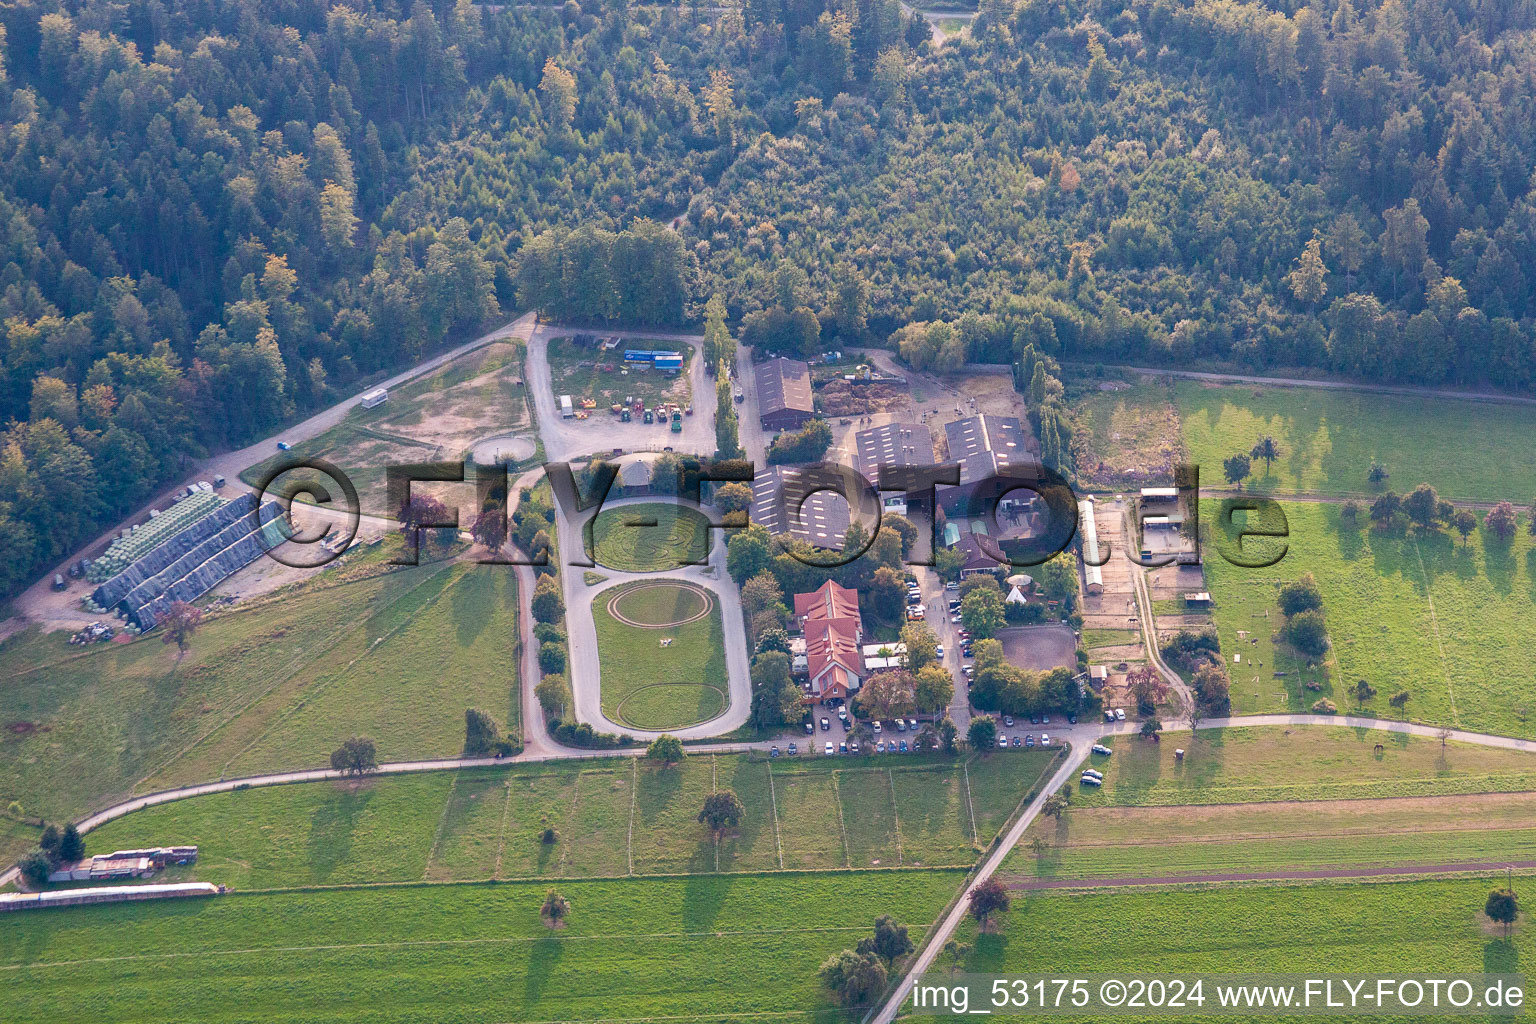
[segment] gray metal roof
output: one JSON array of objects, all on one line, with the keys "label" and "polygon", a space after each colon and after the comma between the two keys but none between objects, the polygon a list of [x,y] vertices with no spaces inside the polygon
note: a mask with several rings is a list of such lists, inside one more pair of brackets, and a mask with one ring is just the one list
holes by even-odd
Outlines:
[{"label": "gray metal roof", "polygon": [[[753,483],[754,498],[750,521],[764,526],[771,534],[788,536],[825,548],[841,550],[851,521],[849,505],[841,495],[830,491],[817,491],[807,496],[803,496],[803,486],[797,486],[798,473],[775,465],[758,474]],[[800,510],[798,523],[793,510],[798,506]]]},{"label": "gray metal roof", "polygon": [[921,423],[895,422],[858,432],[855,436],[857,467],[862,475],[874,485],[879,485],[879,467],[884,466],[929,465],[934,462],[932,437],[928,427]]},{"label": "gray metal roof", "polygon": [[760,416],[779,411],[791,410],[809,413],[815,412],[809,367],[805,362],[778,357],[759,364],[756,369],[759,411]]},{"label": "gray metal roof", "polygon": [[1039,464],[1039,456],[1030,433],[1017,418],[988,415],[977,415],[944,424],[950,461],[961,463],[961,485],[1004,474],[1008,468]]}]

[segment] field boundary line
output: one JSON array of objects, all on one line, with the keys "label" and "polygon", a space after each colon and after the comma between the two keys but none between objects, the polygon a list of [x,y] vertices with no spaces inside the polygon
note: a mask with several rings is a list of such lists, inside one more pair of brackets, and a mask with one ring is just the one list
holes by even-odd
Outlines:
[{"label": "field boundary line", "polygon": [[444,806],[434,834],[434,840],[427,856],[422,876],[423,882],[429,879],[431,866],[438,854],[447,819],[451,806],[460,772],[455,771],[450,783],[449,789],[444,799]]},{"label": "field boundary line", "polygon": [[[718,792],[718,780],[715,754],[710,753],[711,777],[711,796]],[[715,864],[715,872],[720,873],[720,849],[721,843],[719,833],[716,833],[714,842]]]},{"label": "field boundary line", "polygon": [[500,879],[503,865],[507,826],[510,817],[511,795],[511,779],[504,781],[503,787],[504,793],[504,803],[498,836],[498,845],[496,857],[493,868],[493,878]]},{"label": "field boundary line", "polygon": [[779,869],[784,870],[784,863],[781,834],[776,804],[776,794],[771,761],[766,762],[768,778],[770,786],[770,796]]},{"label": "field boundary line", "polygon": [[839,771],[835,770],[831,772],[834,793],[834,797],[845,855],[845,868],[851,868],[851,855],[842,807],[839,780]]},{"label": "field boundary line", "polygon": [[[572,800],[567,811],[568,817],[566,821],[575,822],[580,803],[580,781],[585,772],[578,772],[572,790]],[[560,860],[555,866],[558,877],[564,877],[564,873],[569,864],[571,842],[563,843]]]},{"label": "field boundary line", "polygon": [[979,844],[979,831],[975,814],[971,786],[968,775],[968,759],[962,762],[962,769],[966,795],[966,799],[972,826],[972,844]]},{"label": "field boundary line", "polygon": [[1460,723],[1455,701],[1454,688],[1452,683],[1432,594],[1432,582],[1427,572],[1427,568],[1422,557],[1422,550],[1419,541],[1415,540],[1414,545],[1416,557],[1426,586],[1425,596],[1435,637],[1438,654],[1442,669],[1442,675],[1447,688],[1453,727],[1459,727]]},{"label": "field boundary line", "polygon": [[898,865],[904,865],[904,858],[898,804],[895,790],[893,774],[888,768],[887,772],[893,809],[893,815],[894,831],[896,840],[898,857]]},{"label": "field boundary line", "polygon": [[[1426,835],[1445,835],[1463,833],[1485,834],[1489,832],[1536,832],[1536,825],[1512,825],[1500,827],[1470,825],[1465,827],[1394,829],[1362,828],[1328,832],[1248,833],[1232,833],[1171,836],[1159,839],[1138,839],[1119,842],[1107,841],[1069,842],[1058,847],[1062,849],[1112,849],[1128,847],[1150,847],[1215,842],[1228,843],[1271,842],[1276,840],[1353,838],[1382,836],[1391,837]],[[1077,808],[1077,810],[1095,810],[1101,808]]]},{"label": "field boundary line", "polygon": [[632,783],[626,846],[627,858],[627,874],[632,876],[634,872],[633,861],[633,827],[637,802],[638,786],[638,757],[632,760]]},{"label": "field boundary line", "polygon": [[1335,867],[1286,870],[1282,869],[1266,872],[1211,873],[1182,876],[1177,875],[1096,877],[1091,879],[1065,878],[1020,878],[1006,884],[1010,890],[1028,890],[1115,887],[1159,887],[1179,885],[1201,885],[1255,882],[1286,882],[1343,881],[1440,875],[1483,874],[1488,872],[1536,867],[1536,861],[1478,861],[1433,865],[1405,865]]}]

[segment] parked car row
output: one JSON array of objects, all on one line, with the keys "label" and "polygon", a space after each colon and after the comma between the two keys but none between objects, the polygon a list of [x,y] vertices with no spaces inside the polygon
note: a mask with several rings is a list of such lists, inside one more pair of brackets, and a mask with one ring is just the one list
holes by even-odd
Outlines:
[{"label": "parked car row", "polygon": [[[1000,750],[1011,746],[1016,749],[1023,748],[1034,748],[1037,744],[1033,734],[1026,734],[1021,737],[1017,735],[1010,738],[999,734],[997,745]],[[1049,734],[1041,734],[1038,746],[1045,747],[1051,746],[1051,740]]]}]

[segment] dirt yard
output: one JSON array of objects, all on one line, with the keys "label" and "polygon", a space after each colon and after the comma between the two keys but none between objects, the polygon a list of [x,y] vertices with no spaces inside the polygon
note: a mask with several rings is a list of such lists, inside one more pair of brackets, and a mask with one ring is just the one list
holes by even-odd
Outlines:
[{"label": "dirt yard", "polygon": [[1137,382],[1107,381],[1077,385],[1072,402],[1079,414],[1079,428],[1072,437],[1075,462],[1084,479],[1095,486],[1120,490],[1172,482],[1173,466],[1187,460],[1177,410],[1173,402],[1171,389],[1148,377]]},{"label": "dirt yard", "polygon": [[1076,638],[1069,626],[1058,624],[1044,625],[1012,627],[999,631],[996,636],[1003,646],[1004,656],[1008,663],[1029,671],[1043,671],[1058,667],[1075,667]]}]

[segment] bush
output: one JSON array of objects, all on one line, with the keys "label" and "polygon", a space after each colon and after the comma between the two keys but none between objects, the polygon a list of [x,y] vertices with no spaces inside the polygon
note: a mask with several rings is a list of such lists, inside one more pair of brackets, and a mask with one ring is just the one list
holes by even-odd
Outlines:
[{"label": "bush", "polygon": [[979,752],[989,750],[995,747],[997,734],[997,722],[991,715],[981,715],[972,718],[967,731],[967,738],[972,750]]},{"label": "bush", "polygon": [[22,875],[30,885],[35,888],[46,885],[52,866],[49,856],[40,847],[30,852],[21,860],[19,867]]},{"label": "bush", "polygon": [[1335,703],[1327,698],[1323,698],[1313,703],[1311,707],[1311,711],[1316,714],[1334,714],[1338,711]]},{"label": "bush", "polygon": [[1321,591],[1312,575],[1308,572],[1294,582],[1286,584],[1279,589],[1278,602],[1283,613],[1288,617],[1308,610],[1321,609],[1323,604]]},{"label": "bush", "polygon": [[563,745],[588,749],[612,749],[630,744],[631,738],[626,735],[617,735],[595,731],[588,723],[570,723],[557,720],[550,723],[550,733],[555,740]]},{"label": "bush", "polygon": [[832,430],[826,419],[816,418],[797,431],[781,433],[770,446],[766,454],[769,464],[795,464],[816,462],[824,457],[832,440]]},{"label": "bush", "polygon": [[1327,651],[1329,644],[1325,620],[1322,611],[1315,609],[1310,609],[1291,615],[1282,631],[1285,640],[1300,653],[1310,658],[1320,657]]},{"label": "bush", "polygon": [[564,614],[564,607],[561,595],[561,589],[556,576],[550,575],[539,579],[531,600],[531,609],[535,619],[540,623],[552,623],[558,621]]},{"label": "bush", "polygon": [[567,657],[563,644],[556,642],[543,642],[540,647],[538,657],[541,670],[545,675],[563,673],[567,663]]},{"label": "bush", "polygon": [[573,699],[570,687],[562,674],[549,674],[544,676],[535,688],[536,696],[545,715],[550,718],[558,718],[571,704]]},{"label": "bush", "polygon": [[680,763],[687,756],[682,744],[678,738],[669,734],[663,734],[651,742],[648,746],[646,756],[648,760],[659,762],[665,765]]}]

